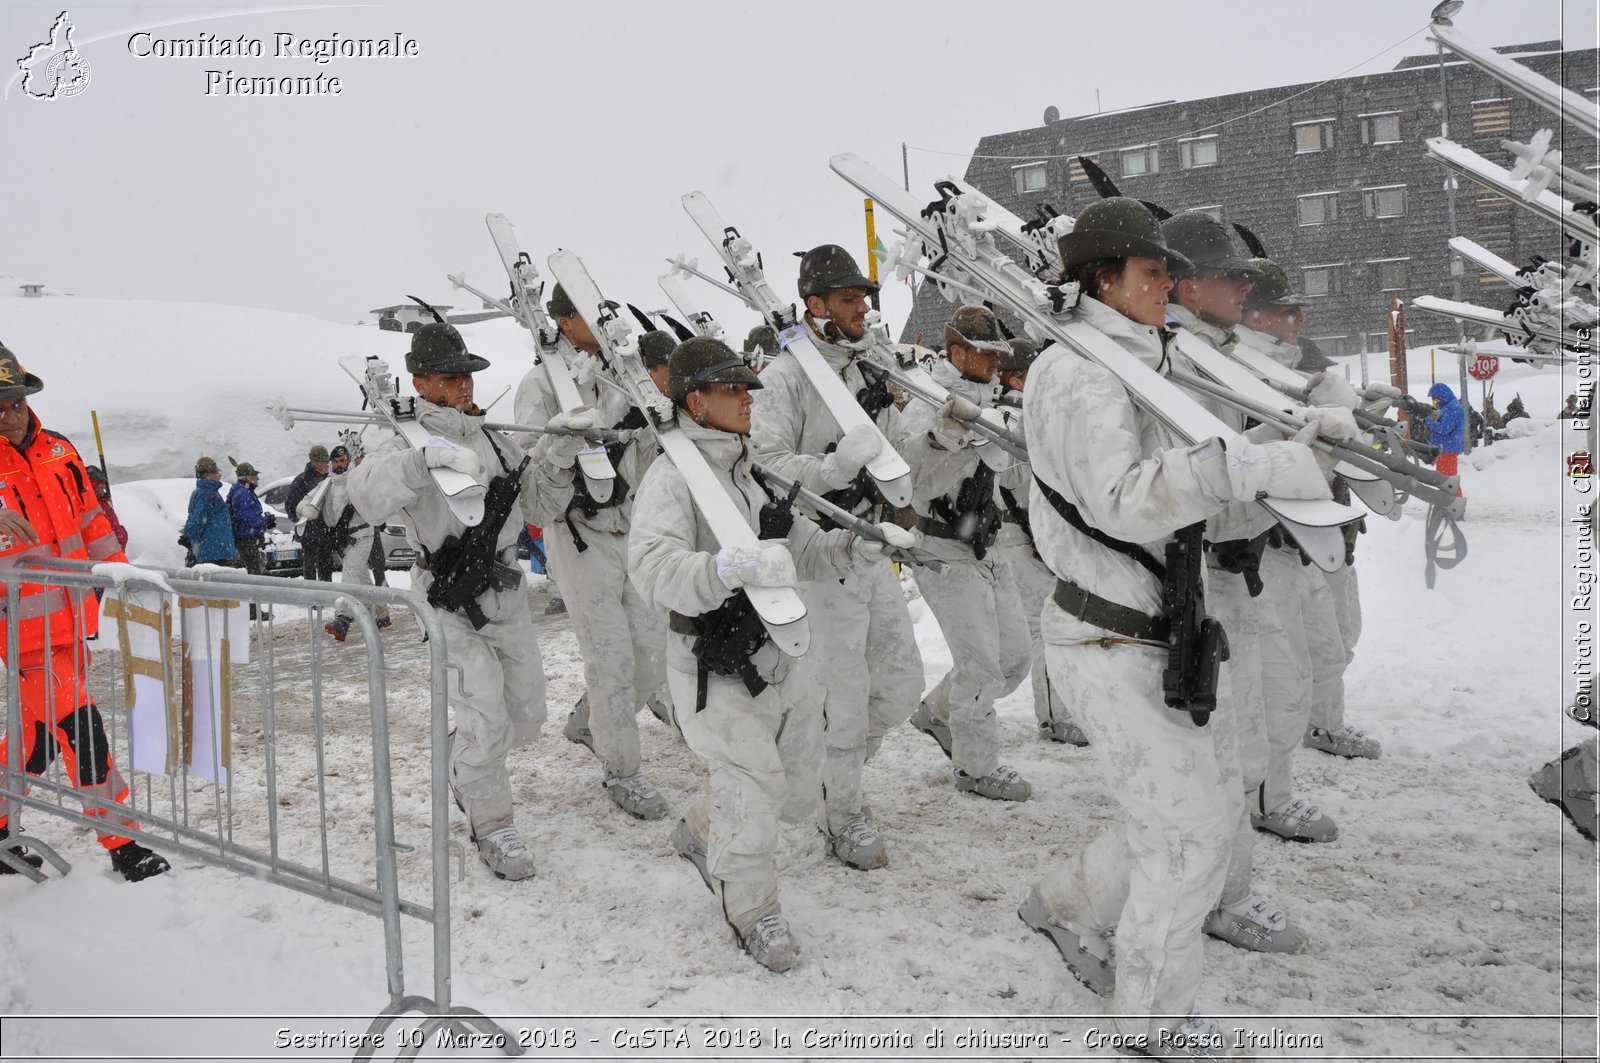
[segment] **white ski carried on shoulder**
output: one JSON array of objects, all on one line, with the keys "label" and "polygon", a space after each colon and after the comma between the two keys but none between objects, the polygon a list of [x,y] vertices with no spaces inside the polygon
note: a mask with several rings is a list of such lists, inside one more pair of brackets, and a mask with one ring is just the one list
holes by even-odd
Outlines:
[{"label": "white ski carried on shoulder", "polygon": [[[829,165],[841,177],[904,223],[909,237],[920,241],[927,256],[953,266],[978,286],[1010,306],[1036,340],[1054,339],[1107,369],[1123,383],[1135,401],[1191,446],[1214,437],[1235,448],[1242,443],[1239,435],[1172,383],[1087,324],[1060,320],[1054,308],[1065,304],[1065,295],[1032,276],[994,244],[993,223],[965,224],[959,193],[952,188],[941,189],[941,199],[925,209],[887,177],[854,154],[834,156]],[[1344,563],[1344,541],[1340,526],[1360,518],[1359,510],[1327,500],[1300,500],[1265,497],[1257,501],[1272,514],[1320,569],[1336,572]]]},{"label": "white ski carried on shoulder", "polygon": [[[417,420],[415,396],[399,397],[394,377],[384,359],[374,356],[347,355],[339,358],[340,367],[360,386],[370,408],[412,448],[420,449],[427,445],[454,446],[433,436]],[[428,470],[442,492],[453,514],[467,527],[477,526],[483,520],[486,485],[457,470],[442,467]]]},{"label": "white ski carried on shoulder", "polygon": [[843,432],[865,425],[880,439],[879,453],[865,467],[883,497],[896,508],[911,504],[911,470],[815,346],[803,319],[792,303],[783,302],[766,279],[758,256],[749,241],[725,222],[703,193],[694,191],[682,197],[684,209],[717,250],[742,297],[774,330],[781,346],[793,356]]},{"label": "white ski carried on shoulder", "polygon": [[722,326],[707,312],[702,310],[694,303],[681,279],[672,272],[658,277],[658,285],[673,305],[685,319],[687,324],[698,336],[729,344]]},{"label": "white ski carried on shoulder", "polygon": [[[577,390],[567,352],[577,353],[546,317],[539,301],[542,291],[538,271],[527,254],[519,249],[513,226],[504,214],[486,214],[485,222],[504,266],[512,289],[511,309],[533,337],[538,357],[561,412],[570,413],[587,405]],[[603,446],[593,444],[579,453],[577,463],[590,498],[597,503],[607,502],[612,495],[616,475]]]},{"label": "white ski carried on shoulder", "polygon": [[[696,445],[680,429],[675,406],[656,388],[640,358],[630,322],[619,311],[619,304],[604,299],[578,254],[563,249],[549,256],[548,267],[600,343],[610,370],[633,394],[637,407],[645,413],[665,455],[681,472],[696,505],[721,547],[757,545],[758,537],[714,474]],[[741,590],[751,602],[776,646],[788,656],[801,657],[809,648],[809,630],[805,607],[794,588],[745,587]]]}]

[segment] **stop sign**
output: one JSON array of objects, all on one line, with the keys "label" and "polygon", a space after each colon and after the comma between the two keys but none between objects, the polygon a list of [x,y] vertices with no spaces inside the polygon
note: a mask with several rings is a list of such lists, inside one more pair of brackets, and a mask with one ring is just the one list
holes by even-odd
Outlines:
[{"label": "stop sign", "polygon": [[1475,380],[1486,381],[1492,378],[1497,374],[1499,367],[1499,359],[1495,356],[1479,354],[1468,367],[1468,374]]}]

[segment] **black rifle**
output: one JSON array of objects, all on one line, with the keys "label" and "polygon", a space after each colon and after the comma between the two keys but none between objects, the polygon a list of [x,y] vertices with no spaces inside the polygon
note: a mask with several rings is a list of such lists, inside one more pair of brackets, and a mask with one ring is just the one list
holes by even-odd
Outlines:
[{"label": "black rifle", "polygon": [[1229,659],[1229,646],[1221,623],[1206,616],[1203,583],[1203,521],[1179,530],[1172,541],[1166,546],[1163,600],[1171,627],[1168,664],[1163,673],[1163,688],[1167,707],[1188,711],[1198,726],[1204,726],[1215,709],[1221,661]]},{"label": "black rifle", "polygon": [[[459,535],[451,535],[436,549],[427,554],[428,569],[434,577],[426,598],[430,605],[466,615],[476,631],[481,629],[489,622],[477,600],[492,587],[509,591],[508,576],[500,572],[498,541],[500,532],[511,513],[520,489],[521,476],[531,459],[527,455],[513,471],[497,447],[493,447],[505,472],[490,479],[486,492],[482,521]],[[517,582],[521,583],[521,572],[517,570]]]}]

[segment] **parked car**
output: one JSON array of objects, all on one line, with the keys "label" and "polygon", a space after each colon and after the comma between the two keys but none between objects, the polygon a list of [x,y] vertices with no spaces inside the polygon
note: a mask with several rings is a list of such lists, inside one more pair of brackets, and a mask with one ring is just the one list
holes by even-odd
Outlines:
[{"label": "parked car", "polygon": [[[278,528],[267,533],[267,550],[264,559],[267,574],[297,576],[303,572],[300,543],[294,537],[295,520],[284,510],[285,499],[294,477],[290,476],[274,480],[257,491],[264,508],[278,518]],[[386,569],[409,569],[415,560],[415,552],[405,537],[405,528],[402,524],[386,523],[380,530]]]}]

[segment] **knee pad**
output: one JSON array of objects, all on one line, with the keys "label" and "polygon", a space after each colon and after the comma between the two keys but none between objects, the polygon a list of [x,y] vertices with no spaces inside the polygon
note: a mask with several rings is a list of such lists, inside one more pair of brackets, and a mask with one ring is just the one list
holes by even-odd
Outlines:
[{"label": "knee pad", "polygon": [[110,751],[101,716],[94,704],[85,704],[56,724],[63,740],[72,751],[76,760],[79,785],[88,786],[105,782],[110,773]]}]

